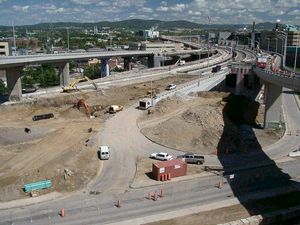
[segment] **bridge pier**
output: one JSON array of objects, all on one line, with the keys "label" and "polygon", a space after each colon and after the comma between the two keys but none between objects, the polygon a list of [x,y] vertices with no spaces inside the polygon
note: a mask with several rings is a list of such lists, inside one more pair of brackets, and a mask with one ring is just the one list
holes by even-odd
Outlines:
[{"label": "bridge pier", "polygon": [[6,71],[6,76],[8,91],[9,101],[20,101],[22,98],[22,94],[21,77],[21,73],[22,67],[15,67],[11,68],[7,68]]},{"label": "bridge pier", "polygon": [[124,57],[124,70],[128,71],[132,70],[132,60],[131,62],[132,57]]},{"label": "bridge pier", "polygon": [[265,85],[264,95],[265,101],[265,113],[264,126],[265,128],[276,127],[282,122],[282,112],[281,108],[282,102],[282,87],[277,85],[266,82]]},{"label": "bridge pier", "polygon": [[235,92],[238,96],[240,94],[244,87],[244,73],[242,73],[241,68],[239,68],[236,76],[236,90]]},{"label": "bridge pier", "polygon": [[151,55],[152,56],[148,56],[148,68],[160,67],[161,65],[162,59],[163,61],[163,56]]},{"label": "bridge pier", "polygon": [[108,61],[110,59],[101,59],[101,69],[100,67],[101,73],[101,77],[105,77],[110,75],[110,73]]},{"label": "bridge pier", "polygon": [[69,83],[69,63],[67,62],[63,62],[58,64],[57,65],[59,71],[60,81],[60,86],[67,86]]}]

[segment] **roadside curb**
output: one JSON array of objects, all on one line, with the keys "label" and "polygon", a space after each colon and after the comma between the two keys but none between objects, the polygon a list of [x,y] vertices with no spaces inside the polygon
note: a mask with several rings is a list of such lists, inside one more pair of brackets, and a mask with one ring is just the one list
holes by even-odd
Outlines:
[{"label": "roadside curb", "polygon": [[[119,222],[113,223],[108,224],[111,225],[137,225],[144,224],[166,220],[177,218],[209,211],[232,206],[251,201],[256,200],[263,199],[297,191],[300,189],[299,185],[293,185],[290,189],[282,188],[276,188],[271,191],[265,191],[258,194],[252,194],[248,195],[241,201],[236,198],[228,199],[222,201],[195,206],[174,211],[168,212],[164,212],[159,214],[147,216]],[[233,224],[239,224],[238,222]],[[230,224],[232,223],[228,223],[228,225]]]},{"label": "roadside curb", "polygon": [[293,94],[294,97],[298,108],[300,112],[300,102],[299,98],[297,94]]},{"label": "roadside curb", "polygon": [[174,178],[169,181],[158,181],[159,183],[147,185],[131,185],[134,183],[132,182],[129,187],[132,189],[139,189],[151,187],[155,187],[160,186],[166,184],[174,183],[178,183],[187,181],[200,178],[212,176],[212,174],[203,174],[199,173],[201,174],[197,174],[187,175],[188,176]]}]

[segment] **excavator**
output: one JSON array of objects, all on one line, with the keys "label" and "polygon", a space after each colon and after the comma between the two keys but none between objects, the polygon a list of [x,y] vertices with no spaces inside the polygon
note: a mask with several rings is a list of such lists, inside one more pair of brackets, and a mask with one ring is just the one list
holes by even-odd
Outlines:
[{"label": "excavator", "polygon": [[85,76],[81,78],[79,78],[75,80],[67,86],[62,87],[63,91],[63,92],[67,92],[78,91],[77,86],[76,86],[79,82],[84,81],[90,81],[93,85],[95,88],[97,92],[98,88],[95,82],[90,79],[86,76]]},{"label": "excavator", "polygon": [[88,118],[91,116],[90,110],[89,106],[85,100],[86,99],[79,99],[74,105],[73,107],[75,107],[79,110],[82,106],[84,109],[85,113]]}]

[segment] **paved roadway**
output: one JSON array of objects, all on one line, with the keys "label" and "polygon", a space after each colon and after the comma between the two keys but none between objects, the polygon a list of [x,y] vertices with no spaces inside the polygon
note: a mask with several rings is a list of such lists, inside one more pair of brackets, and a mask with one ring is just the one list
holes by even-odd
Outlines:
[{"label": "paved roadway", "polygon": [[[157,55],[158,51],[128,51],[115,51],[95,52],[75,53],[53,54],[32,55],[18,56],[12,56],[0,57],[0,69],[4,69],[10,67],[22,66],[30,64],[47,63],[52,63],[67,62],[73,60],[88,60],[94,58],[104,59],[108,59],[114,57],[123,57],[142,56],[146,56]],[[198,50],[183,50],[168,52],[165,53],[165,55],[174,55],[195,54],[204,50],[200,49]]]},{"label": "paved roadway", "polygon": [[[207,59],[202,59],[199,61],[187,63],[185,66],[179,67],[173,66],[160,68],[156,68],[139,71],[136,72],[132,71],[128,75],[127,71],[125,76],[123,73],[113,75],[103,78],[93,80],[99,88],[104,88],[110,84],[114,84],[128,82],[139,82],[142,80],[154,78],[175,74],[182,71],[182,70],[187,71],[193,71],[201,69],[207,67]],[[33,98],[36,96],[40,97],[44,95],[46,96],[50,94],[58,94],[62,91],[61,87],[51,87],[53,88],[40,89],[33,93],[23,94],[23,98],[27,99]],[[224,50],[220,49],[220,53],[219,53],[210,57],[210,67],[207,69],[211,70],[211,66],[222,62],[225,60],[230,58],[229,52]],[[79,90],[84,89],[92,89],[95,87],[89,82],[82,82],[77,85]]]}]

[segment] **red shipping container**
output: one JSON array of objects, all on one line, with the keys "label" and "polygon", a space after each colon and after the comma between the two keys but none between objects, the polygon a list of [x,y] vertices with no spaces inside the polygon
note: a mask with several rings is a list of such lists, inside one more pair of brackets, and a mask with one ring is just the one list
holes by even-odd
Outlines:
[{"label": "red shipping container", "polygon": [[160,162],[156,162],[152,164],[152,174],[154,179],[159,181],[160,180],[165,181],[163,180],[167,180],[168,174],[170,174],[170,178],[182,176],[185,176],[187,172],[187,163],[181,159],[172,159],[174,160]]}]

